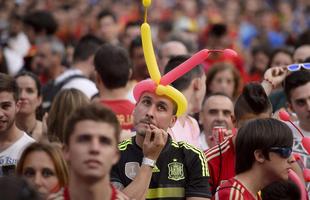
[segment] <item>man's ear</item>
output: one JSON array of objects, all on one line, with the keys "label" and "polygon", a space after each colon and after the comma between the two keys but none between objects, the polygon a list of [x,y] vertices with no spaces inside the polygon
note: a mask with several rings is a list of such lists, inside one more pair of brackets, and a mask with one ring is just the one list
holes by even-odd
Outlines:
[{"label": "man's ear", "polygon": [[172,128],[176,122],[177,120],[177,116],[175,115],[173,115],[171,121],[169,125],[169,128]]},{"label": "man's ear", "polygon": [[236,126],[237,128],[237,122],[235,117],[232,113],[231,115],[231,120],[235,128]]},{"label": "man's ear", "polygon": [[67,162],[68,164],[70,159],[68,158],[70,158],[69,153],[69,148],[67,144],[64,144],[62,148],[63,156],[64,158]]},{"label": "man's ear", "polygon": [[263,163],[266,159],[264,155],[263,154],[262,150],[258,149],[260,150],[255,150],[254,153],[255,160],[259,163]]},{"label": "man's ear", "polygon": [[102,82],[101,78],[97,71],[95,71],[95,79],[97,87],[101,86]]},{"label": "man's ear", "polygon": [[287,108],[291,110],[293,112],[295,112],[291,103],[289,102],[285,103],[287,104]]},{"label": "man's ear", "polygon": [[16,105],[16,113],[18,113],[20,109],[21,105],[21,101],[19,100],[17,100]]},{"label": "man's ear", "polygon": [[120,152],[116,146],[117,149],[116,150],[115,156],[113,158],[112,163],[114,166],[117,162],[118,164],[118,162],[120,158]]},{"label": "man's ear", "polygon": [[202,83],[201,78],[197,77],[198,78],[195,78],[191,81],[194,83],[192,83],[194,91],[197,91],[201,89],[202,85]]}]

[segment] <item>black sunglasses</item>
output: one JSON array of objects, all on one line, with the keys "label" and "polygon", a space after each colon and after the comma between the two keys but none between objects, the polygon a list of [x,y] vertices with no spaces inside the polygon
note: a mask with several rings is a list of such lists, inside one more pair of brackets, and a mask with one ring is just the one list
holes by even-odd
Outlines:
[{"label": "black sunglasses", "polygon": [[292,148],[290,147],[272,147],[268,150],[271,152],[277,153],[279,155],[283,158],[289,158],[292,152]]}]

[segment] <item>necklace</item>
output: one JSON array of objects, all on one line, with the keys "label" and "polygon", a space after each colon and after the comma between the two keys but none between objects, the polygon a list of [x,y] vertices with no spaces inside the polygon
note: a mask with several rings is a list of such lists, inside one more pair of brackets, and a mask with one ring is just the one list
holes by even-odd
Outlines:
[{"label": "necklace", "polygon": [[32,136],[33,132],[37,126],[37,121],[38,123],[37,119],[32,129],[30,129],[32,130],[27,133],[31,136]]}]

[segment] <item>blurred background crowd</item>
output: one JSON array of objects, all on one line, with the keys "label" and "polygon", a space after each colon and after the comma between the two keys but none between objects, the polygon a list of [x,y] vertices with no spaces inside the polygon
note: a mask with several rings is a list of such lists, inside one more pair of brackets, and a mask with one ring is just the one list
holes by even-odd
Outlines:
[{"label": "blurred background crowd", "polygon": [[[232,62],[239,71],[244,81],[260,80],[263,73],[270,64],[273,50],[283,47],[290,55],[294,48],[303,44],[310,44],[310,3],[306,0],[286,0],[282,1],[270,0],[261,1],[257,0],[174,0],[154,0],[148,14],[148,20],[151,25],[153,41],[156,49],[160,51],[163,44],[170,40],[181,41],[186,47],[188,52],[192,53],[204,48],[211,49],[218,49],[231,48],[239,52],[239,57]],[[107,0],[103,1],[95,0],[15,0],[10,1],[2,0],[0,4],[0,16],[1,70],[15,76],[22,68],[26,68],[38,74],[44,71],[43,61],[38,53],[38,47],[42,41],[42,37],[49,36],[56,37],[64,45],[64,51],[62,57],[62,63],[65,68],[72,64],[72,52],[78,40],[83,36],[90,33],[95,34],[103,40],[129,48],[132,41],[140,32],[139,27],[143,18],[143,8],[140,0]],[[203,64],[206,70],[217,60],[233,59],[231,58],[214,58]],[[41,76],[41,80],[44,84],[49,77]],[[139,57],[139,55],[132,55],[132,57]],[[163,56],[159,52],[158,57]]]}]

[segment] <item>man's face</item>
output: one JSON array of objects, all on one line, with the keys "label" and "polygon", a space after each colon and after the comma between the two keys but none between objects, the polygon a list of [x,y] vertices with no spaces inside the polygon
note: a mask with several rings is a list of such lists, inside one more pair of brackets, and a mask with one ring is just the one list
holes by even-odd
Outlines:
[{"label": "man's face", "polygon": [[19,110],[19,103],[18,105],[14,99],[13,94],[13,93],[2,91],[4,92],[0,92],[0,134],[2,134],[6,133],[11,129],[15,122],[15,116],[16,114]]},{"label": "man's face", "polygon": [[269,152],[269,160],[265,159],[263,165],[261,165],[264,169],[269,180],[275,181],[278,180],[288,180],[288,176],[289,170],[293,167],[291,166],[292,160],[293,162],[292,156],[288,158],[284,158],[282,157],[278,154],[273,152]]},{"label": "man's face", "polygon": [[144,136],[146,131],[149,127],[149,124],[153,124],[157,127],[166,131],[168,128],[173,126],[176,120],[176,116],[173,113],[174,105],[172,101],[166,97],[147,92],[145,92],[140,98],[139,102],[137,103],[133,113],[134,121],[134,125],[138,134]]},{"label": "man's face", "polygon": [[310,122],[310,82],[308,82],[308,83],[304,85],[291,90],[290,95],[290,106],[292,109],[297,115],[298,119],[299,120],[301,124],[309,124]]},{"label": "man's face", "polygon": [[119,154],[117,146],[117,142],[115,136],[115,128],[111,125],[107,123],[103,122],[98,122],[91,120],[84,120],[77,123],[74,128],[73,132],[69,140],[69,144],[64,149],[64,154],[66,159],[73,174],[77,175],[85,179],[96,181],[101,180],[109,175],[112,166],[117,163],[119,158]]},{"label": "man's face", "polygon": [[53,64],[53,56],[56,56],[51,52],[50,45],[51,44],[46,43],[42,43],[44,44],[39,45],[37,54],[36,54],[35,58],[35,62],[36,68],[38,72],[42,72],[47,75],[49,75],[50,71],[52,70]]},{"label": "man's face", "polygon": [[232,101],[228,98],[224,96],[216,95],[218,96],[212,96],[207,99],[203,107],[202,113],[201,116],[203,124],[204,132],[207,134],[211,135],[212,131],[212,129],[216,126],[223,126],[227,129],[232,129],[233,127],[232,116],[233,118],[233,105]]},{"label": "man's face", "polygon": [[296,49],[293,55],[294,64],[295,63],[303,63],[306,58],[310,56],[310,45],[306,45],[302,46]]},{"label": "man's face", "polygon": [[101,18],[99,22],[99,36],[105,41],[110,41],[110,42],[117,38],[118,36],[117,29],[118,31],[117,25],[114,20],[112,16],[106,16],[102,18]]}]

